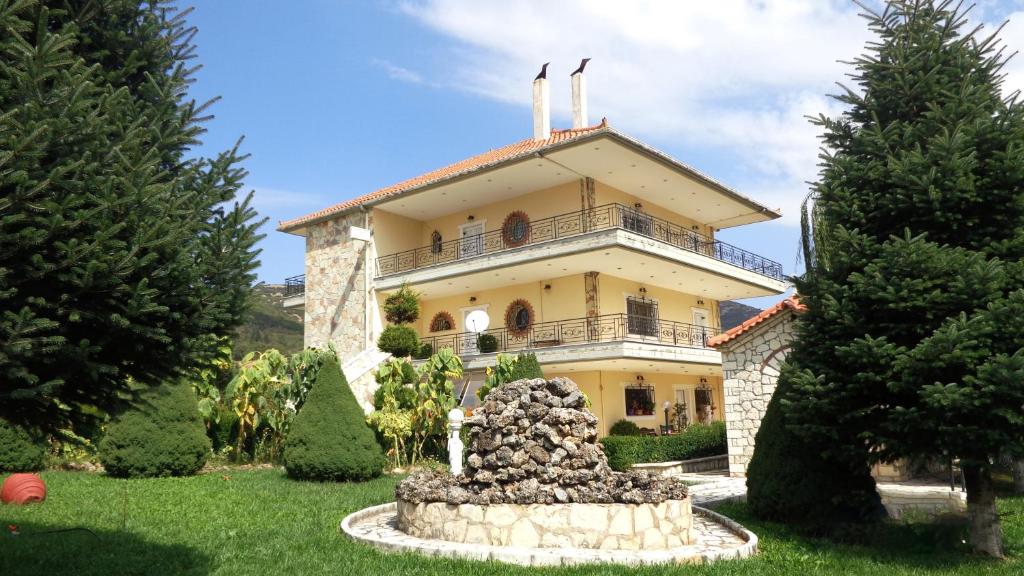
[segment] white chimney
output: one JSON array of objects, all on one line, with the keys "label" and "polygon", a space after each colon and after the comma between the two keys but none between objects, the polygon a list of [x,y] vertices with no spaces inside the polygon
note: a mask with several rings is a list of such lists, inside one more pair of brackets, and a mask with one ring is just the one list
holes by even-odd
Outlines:
[{"label": "white chimney", "polygon": [[581,62],[580,67],[571,74],[572,102],[572,129],[579,129],[588,126],[588,117],[586,87],[586,79],[583,74],[584,69],[591,58],[584,58]]},{"label": "white chimney", "polygon": [[549,63],[545,63],[533,83],[533,136],[535,140],[545,140],[550,138],[551,132],[550,98],[549,87],[546,75],[546,71]]}]

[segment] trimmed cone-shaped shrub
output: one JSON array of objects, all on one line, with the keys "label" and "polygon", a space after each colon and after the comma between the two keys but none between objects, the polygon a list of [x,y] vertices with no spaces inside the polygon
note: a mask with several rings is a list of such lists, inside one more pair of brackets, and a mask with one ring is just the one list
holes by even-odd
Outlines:
[{"label": "trimmed cone-shaped shrub", "polygon": [[186,382],[165,383],[142,393],[136,403],[113,420],[99,445],[99,459],[110,476],[130,478],[193,475],[202,468],[210,452],[211,445],[198,410],[197,400],[191,386]]},{"label": "trimmed cone-shaped shrub", "polygon": [[837,524],[859,523],[882,517],[885,513],[867,467],[854,470],[848,466],[824,457],[822,447],[811,446],[786,428],[785,406],[782,401],[790,391],[789,383],[792,369],[786,365],[755,438],[755,449],[747,470],[747,495],[748,505],[755,516],[761,519],[795,524],[817,533]]},{"label": "trimmed cone-shaped shrub", "polygon": [[0,472],[32,472],[40,470],[44,466],[45,448],[42,439],[21,427],[0,419]]},{"label": "trimmed cone-shaped shrub", "polygon": [[321,369],[316,381],[294,421],[284,446],[283,461],[289,476],[296,479],[324,481],[364,480],[380,475],[385,465],[385,458],[372,430],[366,424],[364,414],[335,360],[327,359]]},{"label": "trimmed cone-shaped shrub", "polygon": [[523,379],[545,378],[538,362],[535,354],[531,353],[519,355],[513,367],[512,374],[512,381]]},{"label": "trimmed cone-shaped shrub", "polygon": [[420,340],[415,330],[407,325],[388,325],[381,333],[378,339],[377,345],[380,350],[391,354],[396,357],[407,357],[420,350]]}]

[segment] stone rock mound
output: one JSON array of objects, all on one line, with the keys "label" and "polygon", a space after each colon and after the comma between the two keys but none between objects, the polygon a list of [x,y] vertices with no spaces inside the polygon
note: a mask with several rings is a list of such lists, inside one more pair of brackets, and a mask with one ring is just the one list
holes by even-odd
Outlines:
[{"label": "stone rock mound", "polygon": [[499,386],[489,393],[483,405],[465,423],[469,438],[465,470],[457,478],[445,472],[426,470],[414,473],[396,488],[396,497],[406,503],[445,502],[453,504],[650,503],[686,499],[687,485],[674,479],[651,476],[644,472],[613,473],[597,440],[597,419],[586,407],[586,397],[570,379],[561,378],[517,381]]}]

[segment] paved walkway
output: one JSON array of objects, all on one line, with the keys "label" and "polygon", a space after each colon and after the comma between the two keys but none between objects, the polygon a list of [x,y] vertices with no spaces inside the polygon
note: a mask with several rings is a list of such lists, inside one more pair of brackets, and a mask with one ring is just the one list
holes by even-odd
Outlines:
[{"label": "paved walkway", "polygon": [[[925,480],[915,480],[897,483],[877,482],[877,489],[890,517],[897,519],[903,518],[908,512],[913,511],[927,515],[962,514],[966,509],[966,494],[958,489],[951,491],[948,485]],[[729,477],[726,472],[681,473],[675,476],[690,484],[689,493],[694,505],[708,507],[725,502],[746,500],[746,479]]]},{"label": "paved walkway", "polygon": [[746,478],[730,478],[726,472],[706,472],[702,473],[686,473],[675,476],[690,485],[689,493],[694,505],[707,507],[724,502],[746,500]]}]

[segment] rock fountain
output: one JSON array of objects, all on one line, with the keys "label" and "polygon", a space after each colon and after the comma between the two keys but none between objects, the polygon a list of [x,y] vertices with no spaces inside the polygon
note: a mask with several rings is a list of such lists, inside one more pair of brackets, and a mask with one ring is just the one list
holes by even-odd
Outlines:
[{"label": "rock fountain", "polygon": [[[709,527],[696,525],[686,485],[676,479],[649,475],[645,472],[614,473],[597,441],[597,418],[586,408],[587,399],[570,379],[558,378],[517,381],[499,386],[489,393],[483,405],[464,422],[469,440],[464,470],[453,460],[452,473],[435,470],[420,470],[398,484],[395,503],[358,512],[344,521],[341,528],[350,535],[388,549],[414,549],[435,554],[499,559],[524,564],[554,564],[603,561],[629,564],[713,560],[695,532],[706,533]],[[719,531],[712,556],[734,557],[754,552],[757,538],[729,520]],[[696,522],[713,522],[713,513],[705,512]],[[732,534],[735,546],[721,546]],[[459,446],[458,437],[449,440]]]}]

